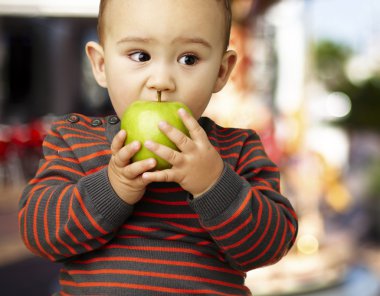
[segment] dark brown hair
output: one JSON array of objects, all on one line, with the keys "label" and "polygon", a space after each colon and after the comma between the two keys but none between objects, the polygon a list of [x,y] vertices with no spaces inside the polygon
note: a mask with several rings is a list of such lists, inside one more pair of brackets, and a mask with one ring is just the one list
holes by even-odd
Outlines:
[{"label": "dark brown hair", "polygon": [[[227,49],[229,44],[231,27],[232,21],[232,17],[231,0],[215,0],[219,2],[219,1],[223,2],[224,6],[225,14],[225,28],[226,30],[225,35],[226,33],[225,40],[225,49]],[[101,44],[103,44],[104,40],[104,14],[106,7],[107,3],[111,0],[102,0],[100,1],[98,18],[97,30],[99,42]]]}]

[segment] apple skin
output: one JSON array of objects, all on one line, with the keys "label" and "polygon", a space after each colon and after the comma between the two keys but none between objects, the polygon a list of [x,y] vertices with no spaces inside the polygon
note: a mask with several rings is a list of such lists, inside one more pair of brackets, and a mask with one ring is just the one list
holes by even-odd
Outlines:
[{"label": "apple skin", "polygon": [[147,101],[137,100],[130,105],[123,114],[121,122],[121,128],[127,132],[127,138],[125,144],[128,144],[134,141],[138,141],[143,144],[141,148],[132,158],[132,162],[140,161],[149,158],[153,158],[157,160],[156,170],[163,170],[171,167],[171,164],[166,161],[149,150],[143,145],[145,141],[150,140],[169,147],[178,151],[178,149],[174,143],[163,133],[159,130],[158,125],[161,121],[165,121],[182,132],[189,136],[189,133],[187,129],[184,125],[177,111],[181,108],[185,109],[190,114],[192,114],[189,108],[182,103],[173,101]]}]

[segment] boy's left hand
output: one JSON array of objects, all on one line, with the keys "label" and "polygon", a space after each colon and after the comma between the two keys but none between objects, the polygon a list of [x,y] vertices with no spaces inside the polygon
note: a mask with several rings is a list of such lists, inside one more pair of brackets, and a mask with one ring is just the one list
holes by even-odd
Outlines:
[{"label": "boy's left hand", "polygon": [[170,140],[176,145],[179,151],[174,150],[166,146],[151,141],[147,141],[145,145],[148,149],[167,161],[173,166],[169,169],[160,171],[146,172],[142,175],[146,182],[176,182],[184,189],[191,193],[195,197],[200,195],[212,187],[216,182],[222,173],[224,165],[222,160],[219,154],[211,144],[205,132],[195,119],[184,110],[180,108],[179,114],[183,122],[189,131],[190,137],[165,122],[161,122],[159,125],[160,130],[167,135]]}]

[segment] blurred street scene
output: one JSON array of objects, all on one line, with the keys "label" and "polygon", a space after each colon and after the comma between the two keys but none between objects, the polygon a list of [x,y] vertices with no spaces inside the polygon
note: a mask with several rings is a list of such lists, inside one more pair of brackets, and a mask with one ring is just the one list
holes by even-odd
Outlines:
[{"label": "blurred street scene", "polygon": [[[254,295],[365,296],[380,296],[380,1],[374,0],[233,0],[234,21],[230,46],[239,52],[239,59],[231,80],[223,91],[215,95],[205,115],[212,117],[219,125],[252,128],[261,136],[267,152],[282,172],[282,190],[296,208],[300,221],[298,239],[290,254],[276,265],[249,272],[246,281]],[[54,116],[75,112],[91,115],[105,115],[111,112],[106,91],[97,86],[84,52],[84,46],[87,41],[96,39],[96,19],[99,1],[90,0],[60,1],[0,0],[0,283],[2,295],[50,295],[55,291],[59,265],[34,256],[24,246],[18,233],[17,218],[17,203],[23,187],[36,171],[41,155],[41,145]]]}]

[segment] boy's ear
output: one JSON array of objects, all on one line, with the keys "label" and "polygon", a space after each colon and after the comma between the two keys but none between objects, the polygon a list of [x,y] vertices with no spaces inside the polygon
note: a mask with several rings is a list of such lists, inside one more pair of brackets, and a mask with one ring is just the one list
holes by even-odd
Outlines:
[{"label": "boy's ear", "polygon": [[229,50],[224,53],[224,54],[222,58],[222,62],[220,67],[218,76],[215,85],[213,92],[216,93],[223,89],[223,88],[226,84],[235,65],[237,60],[237,54],[234,50]]},{"label": "boy's ear", "polygon": [[104,51],[102,46],[95,42],[91,41],[86,44],[86,51],[87,57],[88,57],[92,67],[92,71],[95,79],[100,86],[106,88],[107,86],[107,81],[106,77],[105,68]]}]

